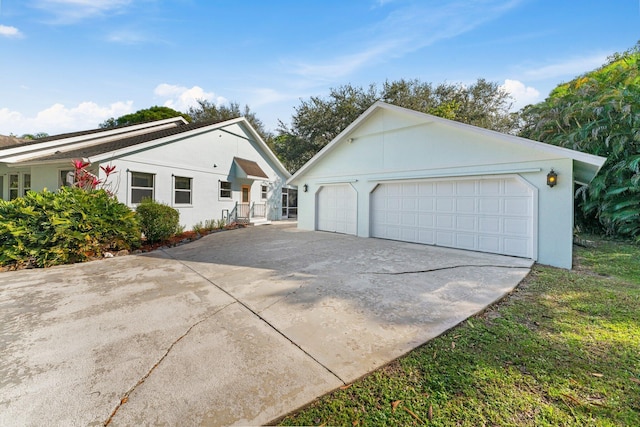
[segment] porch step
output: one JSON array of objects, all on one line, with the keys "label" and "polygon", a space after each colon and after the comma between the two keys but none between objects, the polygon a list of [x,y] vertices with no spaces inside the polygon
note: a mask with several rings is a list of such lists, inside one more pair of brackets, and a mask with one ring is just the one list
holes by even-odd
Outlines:
[{"label": "porch step", "polygon": [[266,219],[262,218],[263,219],[252,219],[249,225],[257,226],[264,225],[268,225],[272,222]]}]

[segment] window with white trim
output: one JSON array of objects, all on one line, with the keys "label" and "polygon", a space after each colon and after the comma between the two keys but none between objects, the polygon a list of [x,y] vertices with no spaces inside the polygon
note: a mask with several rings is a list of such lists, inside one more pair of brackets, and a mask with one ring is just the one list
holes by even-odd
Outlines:
[{"label": "window with white trim", "polygon": [[4,176],[2,175],[0,175],[0,200],[4,200]]},{"label": "window with white trim", "polygon": [[219,181],[219,197],[222,198],[230,199],[232,196],[231,186],[231,182],[223,181]]},{"label": "window with white trim", "polygon": [[9,177],[9,200],[12,200],[17,198],[19,194],[19,175],[17,174],[10,174]]},{"label": "window with white trim", "polygon": [[31,190],[31,175],[30,173],[27,173],[23,174],[23,186],[22,193],[23,197],[27,192]]},{"label": "window with white trim", "polygon": [[69,170],[60,170],[59,175],[59,187],[71,187],[74,185],[75,179],[75,170],[71,170],[67,169]]},{"label": "window with white trim", "polygon": [[268,189],[267,185],[261,185],[261,198],[262,200],[266,200],[267,199]]},{"label": "window with white trim", "polygon": [[174,176],[174,204],[192,204],[192,178]]},{"label": "window with white trim", "polygon": [[150,173],[131,172],[131,204],[139,204],[145,198],[154,199],[154,187],[155,175]]}]

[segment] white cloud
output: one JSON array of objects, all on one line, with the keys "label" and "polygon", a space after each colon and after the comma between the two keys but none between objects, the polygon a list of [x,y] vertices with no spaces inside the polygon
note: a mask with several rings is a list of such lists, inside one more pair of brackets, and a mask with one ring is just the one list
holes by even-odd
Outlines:
[{"label": "white cloud", "polygon": [[0,25],[0,36],[3,36],[11,38],[17,38],[22,37],[22,33],[20,32],[18,28],[11,26]]},{"label": "white cloud", "polygon": [[526,70],[524,74],[527,78],[535,80],[556,79],[564,77],[568,77],[572,78],[596,68],[604,64],[607,59],[607,55],[603,54],[596,54],[588,56],[573,58],[560,62],[554,64],[550,64],[542,67]]},{"label": "white cloud", "polygon": [[45,132],[51,135],[62,133],[92,129],[97,128],[99,124],[112,117],[118,117],[133,112],[133,101],[111,103],[107,106],[101,106],[93,102],[83,102],[74,107],[68,108],[58,103],[37,113],[34,117],[28,117],[21,113],[4,108],[0,109],[0,134],[10,134],[21,135],[27,133]]},{"label": "white cloud", "polygon": [[[360,28],[342,36],[350,42],[338,40],[334,43],[341,45],[360,45],[355,52],[337,54],[324,60],[313,62],[295,62],[291,66],[295,73],[307,78],[331,81],[348,75],[364,67],[395,57],[401,57],[442,40],[446,40],[463,34],[502,15],[517,6],[523,0],[513,0],[507,1],[489,0],[478,2],[470,2],[466,0],[458,0],[436,4],[421,2],[396,8],[383,19],[370,27]],[[382,6],[390,2],[382,0],[378,5]]]},{"label": "white cloud", "polygon": [[77,22],[85,19],[110,13],[111,14],[120,12],[134,0],[36,0],[34,6],[39,9],[54,16],[54,22],[60,24],[68,24]]},{"label": "white cloud", "polygon": [[514,99],[514,103],[511,110],[518,110],[527,105],[535,103],[540,100],[540,92],[533,87],[527,86],[523,83],[517,80],[506,79],[504,83],[501,87],[508,92],[509,92]]},{"label": "white cloud", "polygon": [[178,111],[186,112],[189,108],[197,105],[197,101],[202,99],[212,102],[216,105],[220,105],[228,103],[227,99],[221,96],[217,96],[212,92],[205,92],[200,86],[193,86],[191,89],[183,86],[162,83],[155,88],[154,93],[157,96],[165,100],[163,105]]}]

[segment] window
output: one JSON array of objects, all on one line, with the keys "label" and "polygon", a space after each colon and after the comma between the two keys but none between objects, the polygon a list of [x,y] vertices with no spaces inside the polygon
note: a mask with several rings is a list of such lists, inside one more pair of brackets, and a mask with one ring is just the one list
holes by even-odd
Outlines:
[{"label": "window", "polygon": [[27,173],[23,174],[23,189],[22,193],[23,197],[27,192],[31,190],[31,174],[25,174]]},{"label": "window", "polygon": [[192,204],[192,178],[182,177],[175,176],[174,179],[174,204]]},{"label": "window", "polygon": [[220,182],[220,190],[219,197],[222,198],[230,198],[232,197],[231,186],[231,182],[221,181]]},{"label": "window", "polygon": [[74,183],[75,179],[75,171],[73,170],[61,170],[59,176],[59,187],[72,187]]},{"label": "window", "polygon": [[131,172],[131,203],[136,204],[140,203],[143,199],[147,198],[154,199],[154,174],[146,173],[135,172]]},{"label": "window", "polygon": [[9,199],[12,200],[17,198],[18,196],[19,182],[19,175],[17,174],[12,174],[10,175],[9,176]]},{"label": "window", "polygon": [[4,176],[0,175],[0,200],[3,200],[4,198]]},{"label": "window", "polygon": [[267,191],[267,185],[261,185],[261,198],[262,200],[266,200],[267,198],[268,189]]}]

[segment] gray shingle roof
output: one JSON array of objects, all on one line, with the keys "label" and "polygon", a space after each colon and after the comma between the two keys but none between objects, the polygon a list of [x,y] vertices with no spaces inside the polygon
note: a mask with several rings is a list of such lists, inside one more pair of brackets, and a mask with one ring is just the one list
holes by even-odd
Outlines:
[{"label": "gray shingle roof", "polygon": [[27,161],[45,161],[75,159],[88,158],[99,155],[130,147],[147,142],[183,133],[215,124],[220,121],[206,121],[186,124],[175,127],[130,137],[106,142],[74,150],[63,151],[41,157],[33,158]]}]

